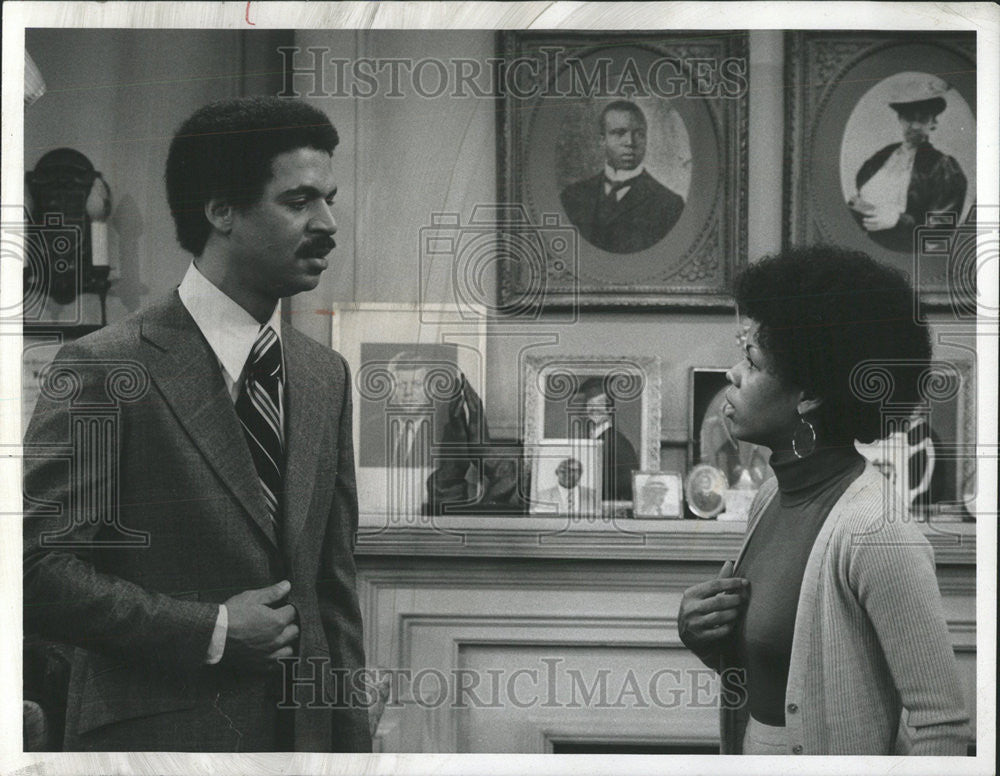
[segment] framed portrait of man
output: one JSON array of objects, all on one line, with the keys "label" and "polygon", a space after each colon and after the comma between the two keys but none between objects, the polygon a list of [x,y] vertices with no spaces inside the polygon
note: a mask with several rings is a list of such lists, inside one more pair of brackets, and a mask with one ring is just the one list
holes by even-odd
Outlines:
[{"label": "framed portrait of man", "polygon": [[444,457],[442,442],[459,414],[467,421],[467,414],[458,411],[470,390],[485,403],[484,317],[471,317],[453,306],[376,303],[339,305],[333,311],[331,345],[352,363],[355,393],[353,425],[356,455],[358,493],[362,525],[384,527],[384,523],[411,523],[425,520],[428,478]]},{"label": "framed portrait of man", "polygon": [[601,442],[592,440],[570,439],[552,439],[539,442],[530,448],[532,458],[531,513],[565,515],[570,517],[595,516],[601,513],[600,454]]},{"label": "framed portrait of man", "polygon": [[976,40],[974,32],[946,32],[810,31],[786,33],[786,80],[788,100],[785,167],[786,243],[832,242],[862,251],[913,276],[924,305],[953,304],[975,299],[976,250],[967,250],[983,217],[977,207],[976,164]]},{"label": "framed portrait of man", "polygon": [[531,357],[526,360],[523,384],[525,401],[524,430],[525,445],[530,446],[545,439],[564,438],[592,440],[601,444],[600,482],[604,501],[631,502],[633,497],[632,472],[639,470],[654,470],[659,467],[660,413],[660,361],[653,357],[622,357],[614,358],[571,356]]},{"label": "framed portrait of man", "polygon": [[682,514],[682,486],[680,474],[671,472],[651,472],[641,471],[633,473],[633,486],[634,500],[633,513],[635,518],[680,518]]},{"label": "framed portrait of man", "polygon": [[[615,33],[562,33],[517,31],[498,35],[499,56],[506,61],[533,64],[513,71],[512,89],[499,97],[499,184],[502,203],[518,208],[540,233],[538,256],[512,256],[500,265],[501,304],[518,308],[530,293],[544,307],[650,305],[678,307],[728,307],[728,283],[745,258],[747,161],[745,151],[747,108],[746,33],[715,35],[673,32]],[[575,255],[566,256],[565,241],[545,237],[568,227],[576,232]],[[520,221],[509,228],[522,234],[527,226]]]},{"label": "framed portrait of man", "polygon": [[457,348],[454,344],[361,342],[362,384],[369,387],[377,377],[372,373],[377,369],[386,383],[377,391],[364,391],[359,395],[360,417],[358,466],[365,467],[421,468],[431,465],[431,447],[440,441],[447,418],[448,401],[458,390]]}]

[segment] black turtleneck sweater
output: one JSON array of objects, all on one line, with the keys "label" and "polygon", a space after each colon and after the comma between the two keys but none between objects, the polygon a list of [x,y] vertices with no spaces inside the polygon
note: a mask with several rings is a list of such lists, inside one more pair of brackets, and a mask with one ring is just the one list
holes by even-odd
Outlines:
[{"label": "black turtleneck sweater", "polygon": [[735,574],[750,580],[748,605],[737,635],[737,647],[740,661],[746,672],[750,714],[759,721],[776,727],[785,725],[784,704],[798,599],[808,557],[818,534],[835,503],[864,469],[864,458],[852,447],[820,448],[807,458],[770,462],[778,481],[778,493],[761,516]]}]

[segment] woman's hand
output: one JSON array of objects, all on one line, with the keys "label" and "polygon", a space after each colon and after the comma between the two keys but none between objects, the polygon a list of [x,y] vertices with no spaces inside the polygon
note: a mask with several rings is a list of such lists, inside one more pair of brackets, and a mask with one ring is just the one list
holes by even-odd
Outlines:
[{"label": "woman's hand", "polygon": [[749,597],[749,582],[745,579],[732,576],[734,565],[732,561],[727,561],[716,579],[694,585],[684,592],[678,616],[678,629],[681,640],[693,652],[700,655],[710,654],[718,649],[721,641],[729,637],[741,613],[741,608]]},{"label": "woman's hand", "polygon": [[894,228],[898,223],[901,213],[884,207],[875,207],[871,212],[866,214],[862,221],[862,226],[868,231],[881,231]]}]

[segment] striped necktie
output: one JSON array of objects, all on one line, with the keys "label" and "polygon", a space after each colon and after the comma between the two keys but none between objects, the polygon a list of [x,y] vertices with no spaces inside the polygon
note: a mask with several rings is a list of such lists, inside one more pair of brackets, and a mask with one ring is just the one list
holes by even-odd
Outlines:
[{"label": "striped necktie", "polygon": [[277,529],[280,510],[284,464],[281,413],[281,399],[283,378],[281,344],[273,329],[266,325],[261,328],[244,369],[244,381],[235,405],[256,469],[271,519]]}]

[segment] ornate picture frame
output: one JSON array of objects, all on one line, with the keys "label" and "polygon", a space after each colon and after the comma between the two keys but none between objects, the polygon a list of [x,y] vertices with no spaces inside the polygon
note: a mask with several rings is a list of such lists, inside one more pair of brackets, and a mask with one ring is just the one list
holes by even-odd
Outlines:
[{"label": "ornate picture frame", "polygon": [[[633,307],[730,309],[729,282],[746,259],[747,193],[748,44],[746,32],[706,33],[685,32],[597,33],[517,32],[498,33],[498,56],[509,69],[506,88],[498,98],[498,198],[515,217],[497,224],[509,247],[499,264],[499,299],[502,308]],[[610,140],[613,120],[633,121],[643,128],[641,147],[614,158]],[[644,171],[600,197],[604,168],[626,177],[637,169]]]},{"label": "ornate picture frame", "polygon": [[661,367],[659,357],[529,356],[525,359],[522,382],[524,402],[524,444],[527,451],[546,439],[590,438],[592,429],[588,413],[588,398],[600,393],[611,398],[610,422],[599,438],[618,441],[603,452],[606,469],[610,457],[615,480],[613,484],[601,483],[604,500],[631,501],[632,470],[655,471],[660,469]]},{"label": "ornate picture frame", "polygon": [[[785,245],[828,242],[863,251],[911,275],[924,306],[958,305],[975,311],[976,153],[976,37],[974,32],[797,31],[786,33],[786,95],[783,238]],[[908,105],[938,110],[919,143],[899,125]],[[875,175],[909,146],[916,146],[905,189]]]}]

